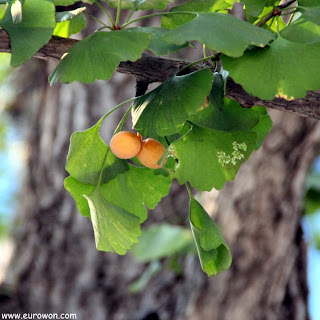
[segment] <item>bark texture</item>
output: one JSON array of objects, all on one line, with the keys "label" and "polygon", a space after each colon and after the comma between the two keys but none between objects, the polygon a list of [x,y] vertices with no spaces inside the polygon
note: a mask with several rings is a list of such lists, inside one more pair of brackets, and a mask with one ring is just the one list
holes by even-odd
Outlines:
[{"label": "bark texture", "polygon": [[[227,81],[226,95],[239,103],[244,107],[252,107],[255,105],[265,106],[265,107],[293,113],[304,117],[320,119],[320,91],[309,91],[305,98],[288,101],[282,98],[276,98],[272,100],[263,100],[257,97],[252,96],[245,91],[240,85],[235,83],[231,78]],[[141,59],[134,62],[128,61],[121,62],[117,69],[118,72],[133,75],[136,79],[146,81],[150,83],[157,82],[163,82],[169,77],[173,76],[177,71],[188,64],[188,61],[170,59],[156,56],[150,54],[144,53]],[[50,42],[38,51],[34,56],[41,59],[59,61],[62,56],[73,46],[78,42],[78,40],[53,37]],[[0,29],[0,52],[11,52],[10,40],[6,31]],[[197,65],[190,68],[190,71],[194,71],[202,67]]]},{"label": "bark texture", "polygon": [[[318,150],[320,138],[320,123],[314,120],[299,117],[276,111],[272,113],[275,125],[260,150],[254,153],[248,162],[242,166],[234,182],[228,183],[222,191],[203,194],[203,202],[214,218],[220,224],[233,253],[233,263],[230,270],[210,279],[202,271],[197,257],[190,255],[183,260],[184,272],[179,276],[164,267],[143,293],[133,295],[128,293],[127,286],[142,274],[145,267],[136,263],[129,254],[123,257],[96,251],[91,222],[79,214],[71,197],[63,188],[64,166],[71,133],[90,127],[109,109],[118,101],[130,97],[120,97],[129,85],[134,91],[134,85],[116,77],[110,83],[99,81],[90,86],[78,84],[47,86],[45,73],[47,66],[42,64],[43,78],[38,76],[37,94],[33,94],[31,118],[30,152],[27,177],[22,195],[16,251],[6,281],[7,289],[6,294],[0,294],[0,312],[36,312],[77,313],[77,319],[114,320],[150,320],[154,319],[169,320],[262,320],[307,320],[306,254],[300,224],[305,175]],[[149,216],[150,222],[168,220],[183,224],[187,221],[188,203],[186,191],[175,184],[172,188],[171,195]],[[112,119],[105,127],[105,137],[115,128]],[[111,85],[122,90],[111,91]]]}]

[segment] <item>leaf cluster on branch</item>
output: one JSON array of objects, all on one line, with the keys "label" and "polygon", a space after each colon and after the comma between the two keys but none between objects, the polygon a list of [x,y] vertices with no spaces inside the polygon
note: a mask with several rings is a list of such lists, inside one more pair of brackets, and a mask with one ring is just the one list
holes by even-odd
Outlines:
[{"label": "leaf cluster on branch", "polygon": [[[125,101],[110,111],[92,128],[72,134],[66,169],[70,175],[65,181],[65,186],[74,198],[81,214],[91,219],[97,249],[124,255],[137,241],[141,234],[140,225],[147,219],[147,208],[153,209],[168,192],[173,179],[186,186],[190,197],[190,220],[191,230],[203,270],[211,277],[231,265],[231,253],[219,229],[191,193],[191,186],[200,191],[223,188],[227,181],[232,181],[240,167],[262,143],[272,126],[272,122],[263,106],[295,113],[302,116],[320,119],[320,72],[320,5],[316,1],[300,0],[296,3],[290,0],[282,4],[276,0],[243,0],[246,21],[239,20],[229,13],[236,0],[189,0],[166,11],[167,4],[172,0],[109,0],[107,5],[118,9],[114,20],[103,1],[95,0],[81,1],[97,5],[105,14],[106,22],[86,12],[86,6],[55,13],[55,6],[68,6],[78,1],[72,0],[0,0],[0,52],[12,52],[11,66],[20,65],[32,57],[58,60],[59,64],[48,78],[51,85],[59,81],[67,83],[78,81],[84,83],[110,79],[115,71],[131,74],[137,78],[137,96]],[[113,144],[109,147],[99,136],[100,126],[107,116],[128,103],[132,103],[115,129]],[[191,47],[195,41],[202,45],[204,54],[196,61],[188,62],[161,57]],[[102,25],[97,31],[80,41],[69,39],[70,35],[80,32],[86,25],[85,14]],[[161,27],[131,27],[132,23],[161,15]],[[138,133],[120,133],[130,113],[133,127]],[[134,18],[136,10],[165,10]],[[147,93],[148,83],[162,82],[157,88]],[[291,15],[287,23],[281,18],[286,15]],[[124,10],[129,10],[125,19],[121,19]]]}]

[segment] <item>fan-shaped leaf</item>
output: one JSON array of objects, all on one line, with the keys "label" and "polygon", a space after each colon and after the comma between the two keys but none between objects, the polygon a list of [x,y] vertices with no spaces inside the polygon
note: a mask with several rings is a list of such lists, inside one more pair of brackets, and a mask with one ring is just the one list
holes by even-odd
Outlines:
[{"label": "fan-shaped leaf", "polygon": [[102,197],[98,189],[95,189],[93,193],[89,196],[84,196],[88,201],[90,209],[91,219],[93,225],[96,247],[98,250],[118,253],[123,256],[129,248],[135,243],[138,242],[138,237],[141,233],[140,226],[140,222],[139,218],[123,209],[111,204]]},{"label": "fan-shaped leaf", "polygon": [[203,103],[205,98],[209,93],[211,89],[213,76],[210,69],[204,69],[182,76],[175,76],[167,80],[154,90],[134,100],[132,112],[133,124],[137,131],[145,136],[157,138],[159,136],[171,135],[181,130],[185,122],[191,114],[196,113]]},{"label": "fan-shaped leaf", "polygon": [[55,19],[55,7],[52,1],[46,0],[25,0],[22,7],[22,21],[18,23],[13,23],[11,12],[11,5],[8,6],[6,11],[0,22],[0,26],[8,32],[10,38],[12,53],[11,66],[17,66],[29,59],[44,45],[49,41],[51,37],[56,24]]},{"label": "fan-shaped leaf", "polygon": [[320,65],[320,42],[308,44],[295,43],[280,37],[267,48],[251,50],[246,52],[242,57],[235,59],[226,56],[222,56],[223,67],[230,72],[230,76],[238,83],[249,93],[262,99],[272,99],[277,96],[287,99],[291,99],[305,97],[307,90],[320,90],[320,73],[318,72]]},{"label": "fan-shaped leaf", "polygon": [[68,51],[67,55],[63,57],[59,64],[49,77],[50,85],[59,80],[63,82],[70,82],[77,81],[85,83],[90,83],[98,79],[109,79],[121,61],[129,60],[134,61],[140,58],[143,51],[148,48],[151,38],[149,34],[138,32],[129,32],[123,29],[122,31],[102,32],[97,32],[81,41],[74,46]]},{"label": "fan-shaped leaf", "polygon": [[213,276],[220,272],[229,268],[232,260],[230,250],[223,237],[219,229],[199,203],[191,196],[190,203],[190,221],[191,229],[193,234],[202,268],[205,273],[209,276]]},{"label": "fan-shaped leaf", "polygon": [[[170,12],[181,12],[181,11],[197,13],[208,12],[217,12],[223,10],[232,8],[232,6],[235,1],[215,0],[194,0],[192,1],[188,1],[181,4],[171,9]],[[195,14],[185,14],[182,13],[174,15],[165,15],[162,17],[161,24],[162,27],[170,30],[190,21],[195,18]]]},{"label": "fan-shaped leaf", "polygon": [[178,163],[176,166],[174,175],[178,180],[181,185],[188,181],[192,186],[202,191],[210,191],[213,187],[217,189],[221,189],[227,181],[233,180],[242,163],[246,161],[256,146],[257,136],[255,132],[249,131],[245,131],[223,132],[194,125],[190,131],[184,136],[170,145],[169,150],[174,157],[178,159]]},{"label": "fan-shaped leaf", "polygon": [[263,47],[275,38],[275,34],[270,31],[256,27],[247,22],[245,22],[234,17],[229,14],[225,14],[213,12],[214,13],[200,13],[195,19],[176,28],[170,31],[163,36],[164,40],[177,45],[180,45],[186,42],[195,40],[200,42],[212,49],[232,57],[237,57],[241,56],[247,47],[251,45]]}]

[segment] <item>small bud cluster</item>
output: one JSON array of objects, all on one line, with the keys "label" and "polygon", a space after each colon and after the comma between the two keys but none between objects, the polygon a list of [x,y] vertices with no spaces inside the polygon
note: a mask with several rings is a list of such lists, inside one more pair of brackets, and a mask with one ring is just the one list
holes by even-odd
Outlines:
[{"label": "small bud cluster", "polygon": [[218,151],[217,153],[218,161],[222,166],[227,166],[231,163],[232,165],[236,165],[238,159],[239,160],[240,160],[244,158],[244,154],[239,150],[245,151],[247,150],[247,146],[246,143],[239,143],[236,141],[235,140],[232,144],[233,149],[232,156],[232,158],[230,155],[226,155],[226,153],[222,151]]}]

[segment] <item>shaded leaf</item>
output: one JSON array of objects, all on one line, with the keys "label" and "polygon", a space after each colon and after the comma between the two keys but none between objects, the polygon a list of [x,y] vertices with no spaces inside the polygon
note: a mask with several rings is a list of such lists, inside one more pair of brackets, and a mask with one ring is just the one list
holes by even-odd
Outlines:
[{"label": "shaded leaf", "polygon": [[290,99],[301,98],[305,96],[308,90],[320,90],[320,74],[318,71],[320,64],[319,56],[320,54],[320,43],[308,44],[295,43],[279,37],[268,48],[260,49],[248,50],[241,58],[235,59],[225,56],[221,57],[225,69],[229,71],[232,78],[244,88],[244,90],[253,95],[265,100],[272,99],[277,96],[290,100]]},{"label": "shaded leaf", "polygon": [[180,45],[188,41],[196,40],[204,44],[209,48],[225,54],[232,57],[237,57],[241,56],[247,47],[251,45],[263,47],[275,38],[275,36],[272,32],[257,27],[234,17],[229,14],[225,14],[213,12],[214,13],[200,13],[195,19],[176,28],[170,31],[163,36],[164,40],[177,45]]},{"label": "shaded leaf", "polygon": [[219,229],[199,203],[192,197],[190,199],[190,219],[191,229],[193,234],[202,268],[205,273],[209,276],[213,276],[220,272],[229,268],[232,260],[230,250],[223,237]]},{"label": "shaded leaf", "polygon": [[10,38],[12,53],[11,66],[17,66],[29,59],[44,45],[49,41],[51,37],[56,24],[55,19],[55,6],[50,0],[25,0],[22,9],[23,20],[19,23],[14,23],[11,14],[11,5],[8,5],[4,15],[0,22],[0,27],[4,29],[8,32]]},{"label": "shaded leaf", "polygon": [[174,44],[167,43],[167,42],[163,40],[162,36],[168,32],[169,31],[163,28],[151,27],[137,27],[135,28],[125,29],[130,32],[132,31],[137,32],[141,32],[149,34],[153,37],[152,38],[148,48],[150,50],[156,55],[166,55],[170,53],[175,52],[179,50],[188,46],[189,45],[188,43],[178,46]]},{"label": "shaded leaf", "polygon": [[179,226],[175,226],[166,224],[158,224],[143,230],[140,238],[139,243],[134,246],[131,251],[134,256],[139,262],[144,263],[163,258],[167,257],[171,255],[176,254],[183,251],[187,248],[193,243],[191,231],[187,229]]},{"label": "shaded leaf", "polygon": [[132,113],[133,125],[139,133],[145,136],[156,138],[160,136],[170,135],[180,131],[190,114],[196,113],[203,103],[211,88],[213,76],[211,71],[207,68],[182,76],[175,76],[167,80],[154,90],[145,95],[137,98],[133,103]]},{"label": "shaded leaf", "polygon": [[132,294],[136,293],[141,292],[146,288],[150,280],[160,271],[162,266],[160,262],[158,261],[152,261],[149,266],[145,269],[142,275],[136,280],[129,285],[129,292]]},{"label": "shaded leaf", "polygon": [[120,31],[104,32],[97,32],[74,45],[62,59],[59,64],[50,76],[49,81],[51,85],[59,80],[63,82],[70,82],[77,81],[85,83],[91,83],[98,79],[109,79],[121,61],[129,60],[134,61],[140,58],[143,51],[148,48],[151,38],[149,34],[137,32],[129,32],[125,30]]}]

